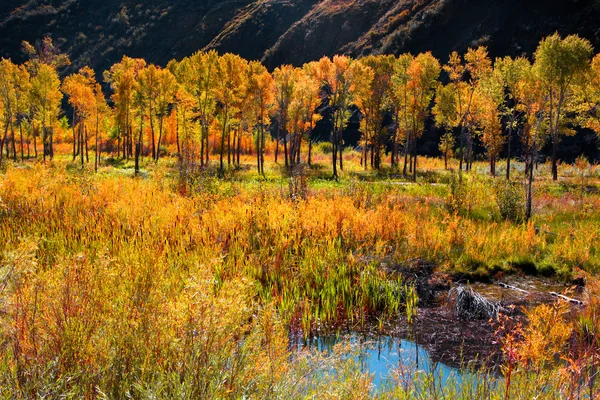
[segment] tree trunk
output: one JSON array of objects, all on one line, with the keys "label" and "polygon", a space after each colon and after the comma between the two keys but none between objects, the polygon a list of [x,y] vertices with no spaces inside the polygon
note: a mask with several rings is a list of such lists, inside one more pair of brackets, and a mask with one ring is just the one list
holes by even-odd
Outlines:
[{"label": "tree trunk", "polygon": [[76,124],[76,116],[75,109],[73,109],[72,129],[73,137],[73,156],[72,161],[76,161],[75,160],[77,156],[76,151],[77,153],[77,143]]},{"label": "tree trunk", "polygon": [[264,156],[265,150],[265,138],[264,123],[262,123],[261,126],[261,151],[260,155],[261,163],[261,173],[264,178],[265,173],[264,170],[265,160]]},{"label": "tree trunk", "polygon": [[138,139],[136,144],[135,157],[135,175],[139,175],[139,162],[141,150],[141,144],[143,133],[143,115],[140,115],[140,129]]},{"label": "tree trunk", "polygon": [[261,173],[261,137],[262,123],[261,123],[257,131],[256,136],[256,149],[257,165],[257,169],[259,176]]},{"label": "tree trunk", "polygon": [[340,170],[344,171],[343,170],[343,148],[344,148],[343,144],[343,140],[342,133],[343,135],[343,130],[340,130],[339,135],[338,141],[339,155],[339,162]]},{"label": "tree trunk", "polygon": [[84,124],[84,132],[85,142],[85,146],[86,162],[89,163],[89,156],[88,139],[89,133]]},{"label": "tree trunk", "polygon": [[99,171],[98,170],[99,164],[100,151],[99,146],[99,116],[97,111],[96,118],[96,124],[95,145],[95,172]]},{"label": "tree trunk", "polygon": [[224,173],[224,151],[225,139],[227,123],[227,115],[226,117],[227,109],[224,116],[223,117],[223,124],[221,140],[220,149],[220,173],[222,177]]},{"label": "tree trunk", "polygon": [[228,167],[232,166],[231,165],[231,130],[229,127],[227,130],[227,153]]},{"label": "tree trunk", "polygon": [[557,150],[558,142],[557,135],[554,133],[552,136],[553,147],[552,152],[552,177],[553,181],[557,181],[558,177],[557,164]]},{"label": "tree trunk", "polygon": [[333,173],[333,177],[337,180],[338,176],[337,169],[337,132],[333,131],[332,142],[332,155]]},{"label": "tree trunk", "polygon": [[[312,149],[313,145],[312,134],[312,132],[308,139],[308,150],[307,163],[309,167],[312,165]],[[365,161],[365,166],[366,164],[366,159]],[[313,130],[312,129],[311,127],[311,131]]]},{"label": "tree trunk", "polygon": [[526,204],[525,221],[529,221],[532,215],[532,195],[533,173],[533,151],[531,151],[531,156],[529,161],[528,176],[526,194]]},{"label": "tree trunk", "polygon": [[13,161],[16,162],[17,160],[16,141],[15,137],[16,137],[12,120],[11,121],[10,125],[11,127],[12,146],[13,157]]},{"label": "tree trunk", "polygon": [[515,118],[515,114],[514,110],[510,120],[510,124],[508,133],[508,137],[507,144],[508,142],[507,153],[506,178],[506,180],[510,181],[511,163],[511,146],[512,136],[513,126]]},{"label": "tree trunk", "polygon": [[242,134],[241,127],[238,132],[237,139],[237,163],[238,167],[241,166],[241,160],[240,162],[241,154],[241,138]]},{"label": "tree trunk", "polygon": [[79,146],[80,162],[83,169],[84,163],[84,135],[83,131],[84,127],[84,122],[83,118],[80,122],[79,127]]},{"label": "tree trunk", "polygon": [[158,140],[156,148],[155,160],[157,163],[160,157],[160,148],[162,140],[163,134],[163,116],[159,117],[159,133]]},{"label": "tree trunk", "polygon": [[279,162],[278,161],[279,146],[280,138],[280,122],[278,122],[277,132],[276,136],[276,140],[275,159],[275,163]]},{"label": "tree trunk", "polygon": [[283,140],[284,151],[285,167],[289,167],[288,149],[287,142],[287,129],[282,133],[284,133]]},{"label": "tree trunk", "polygon": [[24,159],[24,143],[23,134],[22,123],[19,123],[20,139],[20,145],[21,161],[25,160]]},{"label": "tree trunk", "polygon": [[156,149],[154,124],[152,114],[152,110],[150,109],[149,113],[150,123],[151,133],[151,137],[152,145],[151,143],[152,159],[156,161]]},{"label": "tree trunk", "polygon": [[176,121],[176,140],[177,152],[180,158],[181,156],[180,140],[179,133],[179,119],[177,114],[175,119]]}]

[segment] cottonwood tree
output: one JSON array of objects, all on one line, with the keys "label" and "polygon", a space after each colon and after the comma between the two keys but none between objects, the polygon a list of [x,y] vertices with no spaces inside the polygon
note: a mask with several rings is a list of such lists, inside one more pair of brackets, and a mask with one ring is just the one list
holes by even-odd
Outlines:
[{"label": "cottonwood tree", "polygon": [[209,135],[211,125],[214,121],[216,110],[216,102],[214,88],[216,82],[219,57],[216,51],[212,50],[208,52],[197,52],[190,57],[184,58],[180,63],[172,63],[170,68],[180,84],[184,87],[186,91],[196,99],[195,114],[194,118],[198,121],[200,128],[200,165],[203,166],[209,163],[210,157]]},{"label": "cottonwood tree", "polygon": [[220,155],[220,174],[224,175],[224,154],[226,141],[229,156],[228,160],[230,165],[231,161],[230,129],[234,118],[240,106],[240,100],[244,94],[245,88],[244,89],[247,62],[239,56],[228,53],[218,59],[215,83],[213,90],[217,104],[218,121],[220,125],[221,132]]},{"label": "cottonwood tree", "polygon": [[433,110],[437,124],[451,129],[460,127],[460,143],[461,151],[459,168],[462,169],[464,159],[466,163],[466,170],[470,170],[472,163],[472,149],[473,141],[472,132],[475,122],[472,113],[473,99],[480,79],[492,73],[492,64],[485,47],[481,46],[476,49],[469,49],[465,55],[465,64],[457,52],[451,53],[449,63],[443,67],[449,77],[450,81],[449,85],[437,87],[436,104]]},{"label": "cottonwood tree", "polygon": [[78,73],[70,75],[65,78],[62,87],[63,92],[67,95],[69,104],[73,107],[74,112],[73,127],[73,160],[78,154],[80,157],[81,165],[84,166],[84,151],[85,153],[86,161],[89,162],[88,145],[88,130],[86,126],[87,121],[96,111],[96,94],[94,91],[96,84],[93,71],[88,67],[84,67]]},{"label": "cottonwood tree", "polygon": [[549,106],[548,101],[543,84],[535,72],[531,65],[524,65],[523,73],[515,86],[514,93],[514,97],[517,103],[517,108],[518,112],[522,112],[524,116],[523,127],[521,133],[521,140],[524,150],[526,165],[525,171],[526,193],[526,220],[529,220],[532,214],[532,190],[534,178],[534,165],[537,160],[538,154],[546,139],[549,126],[545,117]]},{"label": "cottonwood tree", "polygon": [[311,145],[311,141],[310,137],[315,124],[321,116],[315,112],[321,101],[319,84],[314,80],[312,75],[307,70],[297,67],[294,71],[294,83],[292,97],[289,105],[288,116],[288,125],[286,131],[290,133],[290,149],[289,160],[292,167],[300,163],[302,141],[305,137],[309,142],[309,149]]},{"label": "cottonwood tree", "polygon": [[444,164],[446,171],[448,168],[448,159],[454,155],[454,150],[455,140],[454,135],[450,132],[446,132],[440,137],[440,142],[438,146],[439,150],[443,155],[444,159]]},{"label": "cottonwood tree", "polygon": [[[9,147],[12,142],[13,161],[16,161],[17,155],[16,151],[14,126],[16,117],[17,101],[15,78],[19,67],[6,59],[0,60],[0,96],[2,108],[4,124],[4,132],[0,139],[0,161],[1,163],[5,143],[6,145],[6,157],[9,157],[10,152]],[[8,135],[10,131],[10,138]]]},{"label": "cottonwood tree", "polygon": [[351,115],[350,107],[355,101],[355,95],[357,87],[356,83],[360,81],[362,77],[371,73],[368,67],[346,56],[336,56],[331,59],[327,57],[321,58],[315,68],[315,76],[320,85],[326,91],[328,102],[327,108],[331,111],[333,118],[333,130],[331,138],[332,146],[332,155],[333,177],[337,179],[338,175],[337,165],[339,151],[339,166],[343,171],[343,132]]},{"label": "cottonwood tree", "polygon": [[270,110],[274,104],[275,97],[274,90],[274,81],[272,76],[264,66],[260,62],[254,61],[249,64],[247,81],[251,107],[253,112],[254,119],[253,124],[256,130],[256,139],[255,139],[257,154],[257,167],[258,173],[264,177],[264,165],[265,139],[265,129],[269,123],[269,114]]},{"label": "cottonwood tree", "polygon": [[412,60],[407,72],[409,78],[407,88],[409,95],[408,112],[410,129],[408,132],[411,138],[412,150],[412,163],[413,181],[416,181],[417,161],[417,140],[423,133],[425,125],[425,120],[428,115],[430,105],[434,95],[437,82],[441,69],[439,62],[430,52],[420,54]]},{"label": "cottonwood tree", "polygon": [[[392,165],[397,165],[399,152],[398,149],[400,140],[404,140],[404,163],[403,174],[407,176],[407,169],[409,153],[411,148],[411,137],[410,132],[411,126],[409,114],[410,95],[408,87],[410,78],[408,72],[411,64],[415,57],[410,54],[401,54],[394,63],[394,70],[392,78],[392,85],[390,94],[394,106],[396,126],[392,140]],[[412,161],[409,167],[412,168]]]},{"label": "cottonwood tree", "polygon": [[518,125],[521,114],[518,110],[518,104],[514,97],[517,86],[523,77],[524,73],[531,67],[529,61],[523,57],[513,58],[507,56],[503,58],[496,58],[494,65],[494,72],[501,81],[504,87],[505,94],[505,98],[500,106],[501,114],[506,118],[507,140],[506,180],[510,180],[511,168],[511,156],[513,132],[518,129]]},{"label": "cottonwood tree", "polygon": [[108,70],[104,72],[104,78],[105,82],[109,83],[113,92],[112,99],[117,111],[116,115],[117,121],[117,154],[120,153],[121,143],[122,145],[122,157],[129,159],[133,154],[132,106],[134,91],[139,73],[143,70],[146,65],[146,61],[142,59],[132,58],[124,56],[120,62],[114,65]]},{"label": "cottonwood tree", "polygon": [[[154,65],[150,65],[139,72],[138,83],[141,93],[145,98],[145,103],[147,107],[148,117],[150,123],[152,156],[155,161],[158,161],[160,157],[160,146],[162,142],[164,131],[164,121],[171,107],[174,103],[177,89],[177,83],[176,79],[169,69],[164,69]],[[158,138],[156,138],[154,121],[158,121]]]},{"label": "cottonwood tree", "polygon": [[496,176],[496,161],[506,141],[506,137],[503,133],[500,111],[501,105],[504,104],[504,83],[499,74],[490,74],[480,80],[474,98],[474,116],[481,131],[481,139],[487,151],[490,165],[490,175]]},{"label": "cottonwood tree", "polygon": [[557,153],[560,135],[571,134],[575,132],[567,126],[568,105],[577,83],[588,71],[592,52],[592,47],[590,42],[575,35],[568,36],[564,39],[557,33],[542,40],[535,53],[534,71],[542,84],[548,105],[547,114],[548,127],[552,145],[552,174],[553,180],[558,180]]},{"label": "cottonwood tree", "polygon": [[275,162],[278,160],[279,146],[280,142],[283,141],[284,155],[284,166],[289,167],[288,146],[288,131],[287,133],[289,108],[293,95],[295,82],[294,69],[291,65],[284,65],[275,69],[273,73],[273,77],[275,84],[275,100],[276,110],[277,130],[276,139]]},{"label": "cottonwood tree", "polygon": [[54,130],[53,125],[57,118],[60,110],[60,106],[63,95],[60,89],[60,81],[55,67],[49,64],[40,64],[37,69],[36,73],[31,80],[31,100],[35,116],[41,123],[43,148],[44,148],[43,154],[44,162],[48,156],[52,160],[54,156],[53,143],[53,136]]},{"label": "cottonwood tree", "polygon": [[[371,167],[379,170],[381,166],[381,152],[385,137],[384,117],[391,108],[391,89],[392,77],[396,60],[394,56],[368,56],[358,60],[372,71],[362,75],[360,80],[356,85],[356,104],[362,113],[361,126],[363,146],[361,160],[361,164],[367,169],[368,150],[371,149]],[[397,129],[395,129],[391,159],[392,166],[396,166],[396,157],[398,148],[396,138]]]}]

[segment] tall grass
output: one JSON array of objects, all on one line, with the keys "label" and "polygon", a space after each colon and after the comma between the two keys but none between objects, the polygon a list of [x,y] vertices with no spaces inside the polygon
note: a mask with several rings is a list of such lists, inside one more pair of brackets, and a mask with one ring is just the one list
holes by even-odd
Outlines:
[{"label": "tall grass", "polygon": [[[515,270],[516,261],[526,259],[569,276],[573,268],[595,271],[600,267],[598,207],[585,219],[573,217],[582,208],[570,205],[565,194],[548,194],[538,220],[523,225],[497,218],[489,181],[473,177],[464,178],[470,206],[461,213],[447,208],[448,189],[352,181],[321,189],[309,187],[307,197],[291,199],[283,187],[267,183],[203,180],[195,191],[180,192],[177,177],[168,169],[156,168],[148,178],[126,176],[107,169],[97,175],[66,168],[58,162],[51,167],[33,164],[25,167],[9,166],[0,178],[0,396],[6,398],[58,397],[111,398],[303,398],[326,393],[329,398],[365,398],[373,395],[369,379],[341,350],[332,358],[306,352],[290,358],[289,334],[308,335],[345,329],[359,329],[377,319],[395,323],[403,312],[412,315],[416,306],[414,287],[390,267],[413,258],[428,260],[448,272],[474,277]],[[598,326],[595,320],[581,327],[590,333]],[[408,397],[412,393],[396,387],[391,393]],[[600,205],[597,197],[589,196],[586,203]],[[552,218],[574,221],[564,225],[553,222]],[[551,218],[542,217],[548,209],[554,210]]]}]

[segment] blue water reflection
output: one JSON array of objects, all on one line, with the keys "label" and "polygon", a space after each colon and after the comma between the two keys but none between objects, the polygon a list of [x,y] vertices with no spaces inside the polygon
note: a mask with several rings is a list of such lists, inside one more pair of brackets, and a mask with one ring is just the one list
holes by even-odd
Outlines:
[{"label": "blue water reflection", "polygon": [[305,346],[322,351],[331,352],[334,346],[342,341],[347,341],[358,348],[357,360],[360,364],[362,371],[373,375],[373,383],[376,389],[386,385],[393,384],[404,381],[411,381],[419,374],[432,375],[437,383],[443,386],[447,384],[460,385],[466,379],[475,379],[474,373],[461,370],[432,360],[428,351],[415,343],[408,340],[386,336],[376,337],[360,337],[356,335],[342,337],[336,336],[329,336],[314,338],[298,344],[299,348]]}]

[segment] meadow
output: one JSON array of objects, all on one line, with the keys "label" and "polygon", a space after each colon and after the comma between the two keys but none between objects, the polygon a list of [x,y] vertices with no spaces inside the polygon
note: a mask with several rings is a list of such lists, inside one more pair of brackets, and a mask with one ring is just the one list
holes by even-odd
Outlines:
[{"label": "meadow", "polygon": [[[331,179],[327,155],[316,151],[312,165],[290,175],[268,155],[264,177],[260,175],[243,159],[221,179],[215,165],[183,177],[177,159],[143,160],[140,173],[135,175],[133,162],[105,159],[95,174],[92,166],[81,166],[58,154],[53,162],[5,162],[0,175],[0,398],[352,398],[597,398],[595,379],[600,361],[597,274],[600,270],[600,170],[591,165],[560,165],[560,179],[551,181],[550,164],[539,164],[534,185],[534,217],[524,222],[522,164],[514,163],[513,183],[487,175],[488,164],[476,161],[468,174],[445,170],[443,159],[421,158],[416,184],[395,169],[365,172],[359,164],[360,154],[348,150],[339,179]],[[397,270],[413,260],[425,260],[451,282],[474,283],[511,275],[542,275],[561,282],[585,280],[585,306],[573,309],[560,302],[526,310],[527,325],[502,315],[496,322],[501,363],[477,375],[480,382],[441,386],[433,374],[416,374],[409,379],[396,370],[395,384],[372,390],[372,377],[360,369],[351,343],[341,344],[330,353],[292,349],[295,340],[330,333],[372,331],[384,332],[418,314],[416,287]]]}]

